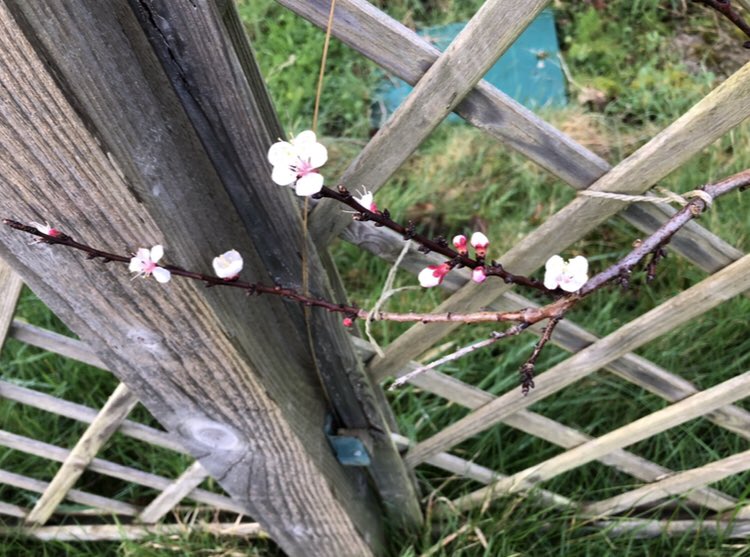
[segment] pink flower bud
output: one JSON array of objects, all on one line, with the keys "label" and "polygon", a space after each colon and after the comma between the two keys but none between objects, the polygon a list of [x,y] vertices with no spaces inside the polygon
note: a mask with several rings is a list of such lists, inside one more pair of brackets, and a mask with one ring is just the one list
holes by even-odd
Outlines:
[{"label": "pink flower bud", "polygon": [[447,262],[440,265],[431,265],[422,270],[418,275],[418,279],[421,286],[427,288],[437,286],[442,283],[445,276],[451,269],[450,265]]},{"label": "pink flower bud", "polygon": [[49,236],[56,237],[60,236],[61,232],[53,227],[51,227],[48,223],[42,224],[34,222],[29,223],[40,232]]},{"label": "pink flower bud", "polygon": [[485,281],[487,277],[486,276],[484,268],[480,266],[475,268],[472,273],[472,280],[477,283],[481,283]]},{"label": "pink flower bud", "polygon": [[463,235],[457,235],[453,238],[452,242],[459,254],[464,255],[468,254],[467,243],[467,238]]},{"label": "pink flower bud", "polygon": [[488,238],[481,232],[474,232],[471,237],[471,245],[475,250],[477,257],[484,257],[486,253],[489,242]]},{"label": "pink flower bud", "polygon": [[352,327],[354,322],[352,318],[348,317],[346,317],[342,320],[342,324],[346,327]]}]

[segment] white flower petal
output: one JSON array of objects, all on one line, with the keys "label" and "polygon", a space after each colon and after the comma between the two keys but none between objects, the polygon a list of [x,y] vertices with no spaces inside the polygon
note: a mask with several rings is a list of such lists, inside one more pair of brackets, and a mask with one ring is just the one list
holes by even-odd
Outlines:
[{"label": "white flower petal", "polygon": [[441,281],[441,276],[435,276],[435,269],[428,267],[421,271],[418,275],[418,280],[421,286],[427,288],[433,287],[439,285]]},{"label": "white flower petal", "polygon": [[296,149],[291,143],[284,141],[276,142],[269,148],[268,155],[268,162],[274,166],[288,166],[296,160]]},{"label": "white flower petal", "polygon": [[567,263],[567,271],[572,275],[586,275],[588,271],[588,262],[586,258],[582,256],[576,256]]},{"label": "white flower petal", "polygon": [[150,253],[150,260],[155,263],[159,261],[164,255],[164,250],[162,245],[156,245],[151,248]]},{"label": "white flower petal", "polygon": [[273,166],[272,176],[271,177],[272,181],[278,185],[284,186],[292,184],[296,179],[297,176],[296,171],[292,170],[288,165]]},{"label": "white flower petal", "polygon": [[156,267],[152,273],[155,279],[160,283],[166,283],[170,281],[171,277],[171,272],[164,268],[160,267]]},{"label": "white flower petal", "polygon": [[144,264],[143,260],[142,260],[137,257],[133,257],[130,261],[129,266],[129,271],[138,273],[142,273],[144,269]]},{"label": "white flower petal", "polygon": [[563,259],[558,255],[554,255],[548,259],[545,265],[545,269],[544,286],[549,289],[552,290],[556,289],[559,285],[560,281],[560,275],[562,274],[565,264]]},{"label": "white flower petal", "polygon": [[298,196],[308,196],[317,193],[322,189],[324,181],[324,177],[320,174],[316,172],[312,172],[302,177],[297,181],[295,190]]},{"label": "white flower petal", "polygon": [[146,248],[139,248],[136,253],[135,257],[143,262],[150,260],[150,251]]},{"label": "white flower petal", "polygon": [[243,261],[241,255],[235,250],[231,250],[213,259],[213,267],[216,275],[221,278],[231,278],[236,276],[241,272],[243,265]]},{"label": "white flower petal", "polygon": [[292,141],[295,147],[305,146],[307,144],[316,143],[316,135],[312,130],[307,130],[298,134]]},{"label": "white flower petal", "polygon": [[298,151],[299,158],[304,161],[308,161],[313,168],[318,168],[322,166],[326,163],[328,156],[326,147],[319,143],[315,143],[306,147],[302,150]]},{"label": "white flower petal", "polygon": [[489,241],[486,235],[480,232],[474,232],[471,237],[471,244],[474,248],[488,245]]},{"label": "white flower petal", "polygon": [[546,272],[544,279],[544,285],[546,289],[552,290],[556,289],[559,285],[559,275],[554,273]]},{"label": "white flower petal", "polygon": [[564,260],[559,255],[555,255],[550,257],[545,264],[545,268],[546,272],[557,274],[562,272],[565,264]]},{"label": "white flower petal", "polygon": [[373,203],[373,193],[368,192],[360,197],[354,197],[354,200],[358,202],[362,206],[367,209],[370,210]]}]

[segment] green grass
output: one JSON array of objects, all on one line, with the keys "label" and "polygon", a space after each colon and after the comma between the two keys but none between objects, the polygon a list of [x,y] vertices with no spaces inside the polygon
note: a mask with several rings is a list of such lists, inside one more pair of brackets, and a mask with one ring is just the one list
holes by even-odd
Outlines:
[{"label": "green grass", "polygon": [[[693,4],[652,0],[608,0],[606,11],[597,11],[579,2],[556,2],[563,54],[578,86],[596,88],[609,97],[605,107],[576,106],[577,87],[571,89],[571,107],[542,116],[615,165],[702,97],[736,65],[732,57],[711,44],[740,45],[733,31]],[[571,200],[575,192],[533,164],[466,125],[443,125],[438,128],[377,195],[378,206],[388,207],[399,220],[413,219],[422,231],[449,236],[482,228],[492,240],[491,255],[498,256]],[[635,534],[613,537],[560,508],[546,508],[532,497],[499,499],[485,511],[439,521],[429,512],[424,531],[414,538],[391,538],[393,555],[527,556],[677,555],[682,556],[747,555],[749,550],[735,541],[696,533],[642,540]],[[290,134],[310,127],[323,34],[270,0],[244,0],[239,4],[282,123]],[[750,368],[750,350],[747,329],[750,299],[737,298],[647,345],[638,353],[706,388]],[[369,97],[378,76],[372,63],[333,40],[323,96],[320,129],[332,155],[326,175],[339,176],[370,134]],[[533,410],[591,435],[600,435],[665,406],[662,400],[602,370],[533,406]],[[2,378],[98,408],[117,384],[111,375],[9,340],[0,359]],[[605,335],[707,276],[674,255],[663,264],[653,285],[636,279],[630,291],[606,290],[596,294],[569,317],[596,334]],[[7,539],[0,547],[0,555],[277,555],[271,542],[246,542],[195,535],[140,543],[63,544]],[[747,449],[747,442],[705,421],[696,420],[628,448],[637,454],[679,471]],[[500,424],[458,445],[453,452],[508,475],[560,453],[561,449]],[[497,395],[517,387],[517,370],[536,338],[524,335],[446,366],[441,370]],[[745,124],[700,153],[660,184],[680,193],[750,166],[750,128]],[[403,434],[422,440],[467,414],[467,410],[409,386],[389,395]],[[617,495],[639,484],[632,478],[595,462],[545,482],[544,487],[576,500],[595,500]],[[333,251],[351,298],[365,308],[374,304],[388,269],[373,256],[340,242]],[[63,446],[73,445],[84,426],[16,404],[0,401],[4,429]],[[469,17],[482,2],[446,0],[395,0],[378,3],[391,15],[412,26],[432,25]],[[617,260],[641,234],[615,218],[572,246],[564,256],[586,253],[595,272]],[[745,252],[750,248],[748,220],[750,197],[737,193],[717,202],[700,223]],[[117,436],[104,452],[104,457],[174,478],[186,466],[186,458]],[[480,486],[424,465],[417,472],[429,511],[443,499],[456,497]],[[88,490],[128,500],[148,500],[154,493],[88,473],[79,484]],[[58,465],[0,450],[0,467],[49,480]],[[65,327],[26,290],[18,314],[33,323],[65,333]],[[406,291],[388,303],[391,310],[430,309],[447,296],[443,292]],[[735,497],[747,499],[750,476],[742,473],[715,486]],[[492,328],[461,328],[447,339],[453,348],[472,342]],[[385,322],[374,329],[378,341],[385,346],[409,327]],[[0,485],[0,500],[28,506],[35,500],[31,494]],[[538,365],[542,371],[566,358],[564,351],[548,345]],[[704,48],[688,52],[674,45],[682,33],[699,38]],[[690,517],[685,506],[663,510],[663,517]],[[138,407],[132,418],[155,426],[148,414]],[[416,284],[413,275],[399,273],[397,286]]]}]

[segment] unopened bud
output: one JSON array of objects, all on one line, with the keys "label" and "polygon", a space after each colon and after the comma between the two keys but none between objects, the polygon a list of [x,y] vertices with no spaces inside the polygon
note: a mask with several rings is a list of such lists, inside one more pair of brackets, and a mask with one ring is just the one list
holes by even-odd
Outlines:
[{"label": "unopened bud", "polygon": [[475,250],[477,257],[484,257],[486,253],[489,242],[488,238],[483,233],[479,232],[474,232],[471,237],[471,245]]},{"label": "unopened bud", "polygon": [[453,238],[452,242],[459,254],[463,255],[467,255],[468,251],[467,246],[467,238],[463,235],[457,235]]}]

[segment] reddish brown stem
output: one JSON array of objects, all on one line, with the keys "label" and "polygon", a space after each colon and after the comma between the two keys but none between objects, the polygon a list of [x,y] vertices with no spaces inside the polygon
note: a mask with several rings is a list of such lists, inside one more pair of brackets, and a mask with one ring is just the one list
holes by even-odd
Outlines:
[{"label": "reddish brown stem", "polygon": [[[739,12],[735,10],[731,3],[731,0],[693,0],[693,2],[700,3],[715,10],[730,21],[747,36],[750,37],[750,24],[747,23]],[[742,45],[746,48],[750,48],[750,41],[747,41]]]},{"label": "reddish brown stem", "polygon": [[521,285],[548,293],[554,292],[546,288],[541,281],[520,275],[516,275],[505,270],[501,265],[494,262],[487,264],[483,258],[474,258],[461,254],[450,246],[446,241],[434,240],[416,232],[413,222],[404,226],[392,220],[388,211],[372,211],[358,203],[345,187],[340,185],[337,191],[324,186],[316,197],[333,199],[350,207],[356,211],[355,219],[374,222],[376,226],[382,226],[390,229],[403,236],[405,240],[412,240],[421,245],[427,252],[432,251],[445,256],[453,267],[466,267],[473,269],[484,265],[486,276],[498,276],[508,283]]}]

